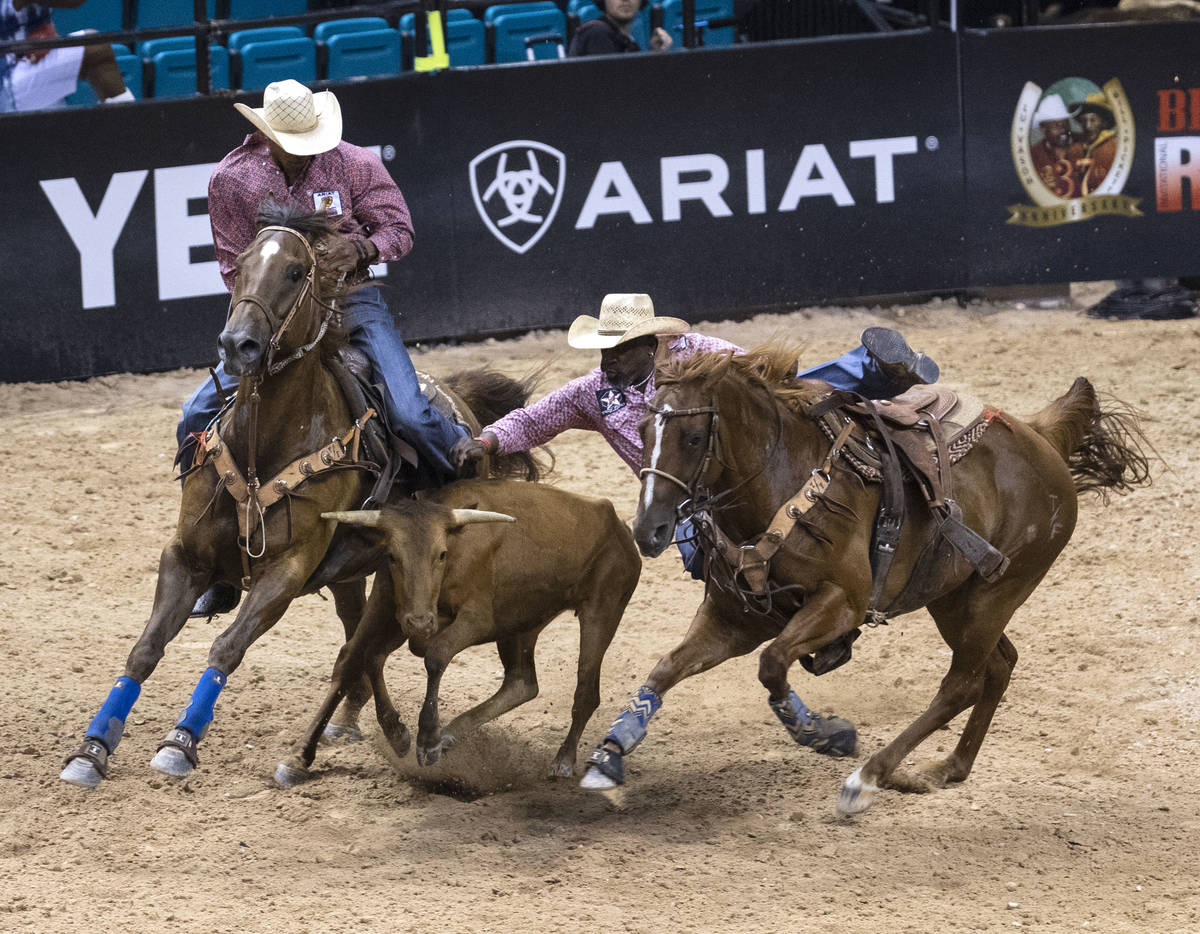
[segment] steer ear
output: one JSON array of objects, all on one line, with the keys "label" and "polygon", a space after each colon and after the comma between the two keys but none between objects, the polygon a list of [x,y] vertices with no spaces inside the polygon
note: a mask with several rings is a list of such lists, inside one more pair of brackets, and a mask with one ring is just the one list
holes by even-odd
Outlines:
[{"label": "steer ear", "polygon": [[473,509],[452,509],[451,514],[451,527],[456,528],[475,523],[504,522],[516,522],[514,517],[502,513]]},{"label": "steer ear", "polygon": [[322,518],[335,520],[347,524],[371,527],[378,527],[380,523],[381,510],[357,510],[355,511],[342,511],[326,512],[321,514]]}]

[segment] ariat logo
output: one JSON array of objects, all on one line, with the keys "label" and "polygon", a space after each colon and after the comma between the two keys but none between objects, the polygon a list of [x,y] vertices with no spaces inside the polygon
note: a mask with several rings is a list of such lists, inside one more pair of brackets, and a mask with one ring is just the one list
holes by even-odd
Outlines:
[{"label": "ariat logo", "polygon": [[1102,215],[1141,216],[1138,200],[1121,194],[1132,167],[1136,133],[1130,104],[1118,79],[1112,78],[1102,87],[1080,76],[1061,79],[1043,91],[1037,84],[1026,82],[1014,113],[1010,139],[1014,166],[1021,183],[1033,203],[1008,206],[1010,224],[1045,227],[1080,221]]},{"label": "ariat logo", "polygon": [[528,140],[515,140],[496,145],[479,154],[470,162],[469,171],[471,188],[476,209],[491,233],[508,248],[520,254],[527,253],[549,229],[561,202],[566,172],[566,161],[563,153],[542,143]]}]

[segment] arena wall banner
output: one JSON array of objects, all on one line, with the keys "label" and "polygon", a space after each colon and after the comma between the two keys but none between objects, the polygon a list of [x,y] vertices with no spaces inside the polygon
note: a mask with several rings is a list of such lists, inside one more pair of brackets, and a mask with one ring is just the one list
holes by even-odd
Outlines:
[{"label": "arena wall banner", "polygon": [[[964,34],[962,48],[968,255],[971,283],[978,285],[1200,275],[1200,260],[1193,245],[1200,242],[1200,62],[1195,53],[1200,37],[1200,21],[1156,24],[1055,27]],[[1061,106],[1068,120],[1045,123]],[[1088,111],[1094,115],[1090,134],[1081,117]]]},{"label": "arena wall banner", "polygon": [[[953,34],[925,32],[710,50],[456,71],[337,86],[348,141],[377,147],[412,208],[417,244],[410,256],[380,271],[408,339],[443,338],[566,324],[610,291],[649,291],[661,312],[699,319],[802,300],[962,284],[961,217],[961,154]],[[227,299],[214,265],[206,210],[206,181],[215,162],[242,139],[249,126],[226,99],[201,99],[5,117],[3,193],[11,218],[1,231],[4,322],[0,345],[0,380],[58,379],[212,363]]]}]

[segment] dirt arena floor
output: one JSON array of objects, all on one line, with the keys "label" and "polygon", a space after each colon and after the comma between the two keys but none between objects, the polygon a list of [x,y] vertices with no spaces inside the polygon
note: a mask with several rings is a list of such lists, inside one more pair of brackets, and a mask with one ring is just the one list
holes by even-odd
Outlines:
[{"label": "dirt arena floor", "polygon": [[[852,717],[861,732],[858,760],[831,760],[792,744],[769,710],[752,655],[685,682],[668,695],[619,795],[601,796],[543,774],[567,726],[577,633],[570,617],[551,625],[539,647],[541,695],[463,744],[432,770],[384,756],[368,716],[365,743],[320,750],[314,782],[286,792],[270,776],[324,693],[341,632],[330,601],[306,596],[249,653],[220,699],[197,772],[179,784],[148,768],[158,741],[186,703],[222,621],[189,623],[143,690],[106,783],[93,793],[59,782],[58,771],[121,669],[151,607],[159,551],[175,522],[178,492],[169,475],[177,410],[201,372],[114,376],[70,384],[0,385],[0,636],[5,656],[0,737],[0,931],[365,932],[900,932],[995,931],[1194,932],[1200,929],[1200,623],[1198,322],[1092,322],[1075,306],[1050,311],[998,305],[812,310],[699,327],[749,347],[778,334],[803,337],[814,364],[850,348],[865,325],[895,324],[940,362],[944,379],[1016,414],[1031,414],[1081,376],[1152,415],[1145,428],[1163,457],[1152,486],[1106,505],[1087,497],[1073,541],[1008,629],[1022,657],[973,774],[965,784],[922,796],[884,790],[866,815],[839,822],[833,804],[845,775],[906,726],[930,700],[949,657],[924,611],[864,633],[850,665],[818,679],[795,670],[792,682],[811,706]],[[680,639],[702,592],[670,553],[648,563],[605,664],[601,708],[586,732],[581,759],[659,657]],[[513,340],[415,350],[417,366],[439,375],[486,362],[519,377],[551,358],[546,390],[594,365],[555,331]],[[631,518],[638,484],[598,436],[573,431],[556,442],[559,485],[610,498]],[[500,667],[490,646],[460,655],[443,681],[443,713],[451,715],[493,691]],[[421,663],[403,650],[388,664],[400,710],[414,723],[424,681]],[[946,753],[956,740],[962,717],[916,752],[917,762]]]}]

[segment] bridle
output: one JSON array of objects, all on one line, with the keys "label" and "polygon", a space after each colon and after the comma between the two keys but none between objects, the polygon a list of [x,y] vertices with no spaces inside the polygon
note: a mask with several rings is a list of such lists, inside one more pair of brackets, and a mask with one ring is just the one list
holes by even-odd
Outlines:
[{"label": "bridle", "polygon": [[[322,300],[316,293],[317,260],[312,245],[304,234],[290,227],[274,225],[262,227],[255,238],[255,242],[265,233],[272,231],[282,231],[299,238],[304,247],[309,260],[308,271],[303,284],[280,325],[274,331],[269,343],[267,358],[267,373],[273,376],[289,364],[307,354],[321,341],[336,310],[335,306]],[[300,307],[307,297],[326,309],[318,334],[312,341],[300,347],[287,357],[277,362],[273,359],[280,348],[284,335]],[[254,293],[231,296],[230,311],[238,304],[246,302],[257,308],[270,326],[274,327],[271,306]]]},{"label": "bridle", "polygon": [[707,414],[709,418],[707,443],[705,453],[688,483],[670,473],[655,467],[646,467],[639,470],[639,479],[644,480],[647,474],[659,476],[682,489],[687,495],[687,501],[697,501],[701,483],[716,452],[716,440],[719,423],[719,411],[714,398],[713,403],[707,406],[700,406],[683,409],[673,409],[663,406],[657,406],[652,403],[648,406],[650,411],[663,420],[663,429],[667,421],[673,418]]}]

